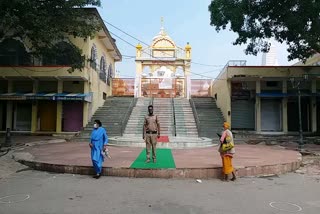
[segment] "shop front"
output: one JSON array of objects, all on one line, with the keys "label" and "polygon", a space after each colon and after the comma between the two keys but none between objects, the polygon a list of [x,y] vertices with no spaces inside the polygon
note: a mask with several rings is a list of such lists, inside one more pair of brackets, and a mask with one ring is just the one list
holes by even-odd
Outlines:
[{"label": "shop front", "polygon": [[[297,96],[289,97],[287,106],[288,112],[288,131],[294,132],[298,132],[299,130],[299,111],[298,100]],[[301,97],[301,111],[302,129],[305,133],[311,131],[311,114],[310,101],[310,97]]]},{"label": "shop front", "polygon": [[57,103],[54,101],[38,101],[38,121],[37,119],[39,131],[51,132],[55,132],[56,130],[56,123],[57,107]]},{"label": "shop front", "polygon": [[83,102],[79,101],[64,101],[63,104],[62,129],[65,132],[74,132],[79,131],[82,129],[83,125]]},{"label": "shop front", "polygon": [[6,125],[7,109],[7,101],[5,100],[1,100],[0,105],[0,131],[5,131],[6,129]]},{"label": "shop front", "polygon": [[[73,132],[80,131],[83,126],[83,122],[84,106],[85,102],[92,102],[92,94],[90,93],[85,94],[81,93],[7,93],[3,94],[0,94],[0,120],[1,118],[0,127],[3,132],[8,127],[15,131],[49,132],[59,132],[63,131],[68,132]],[[32,119],[34,115],[34,121]]]},{"label": "shop front", "polygon": [[261,100],[261,121],[263,121],[261,124],[261,130],[264,131],[274,131],[278,132],[282,130],[282,119],[281,121],[282,115],[282,109],[281,111],[282,100],[281,98],[277,99],[273,98],[265,98]]},{"label": "shop front", "polygon": [[32,109],[32,103],[29,101],[17,101],[19,102],[14,102],[14,106],[13,104],[14,109],[13,112],[14,112],[13,123],[13,130],[16,131],[31,131],[31,127]]}]

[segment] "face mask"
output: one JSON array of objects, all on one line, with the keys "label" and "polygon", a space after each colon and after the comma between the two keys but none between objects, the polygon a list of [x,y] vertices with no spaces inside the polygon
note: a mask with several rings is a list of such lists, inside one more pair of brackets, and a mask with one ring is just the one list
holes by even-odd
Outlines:
[{"label": "face mask", "polygon": [[94,124],[94,128],[98,128],[98,124]]}]

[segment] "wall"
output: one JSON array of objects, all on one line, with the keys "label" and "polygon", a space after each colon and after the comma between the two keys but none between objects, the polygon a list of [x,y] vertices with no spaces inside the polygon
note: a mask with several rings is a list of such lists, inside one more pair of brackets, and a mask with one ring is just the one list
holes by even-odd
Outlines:
[{"label": "wall", "polygon": [[317,66],[312,66],[308,67],[304,66],[242,66],[244,67],[230,66],[232,67],[228,67],[228,78],[232,78],[241,75],[246,75],[246,78],[250,77],[251,78],[257,78],[261,77],[266,78],[270,77],[271,78],[286,77],[284,78],[295,77],[302,77],[303,74],[314,74],[319,73],[319,67]]},{"label": "wall", "polygon": [[89,112],[89,115],[94,113],[98,108],[104,104],[103,93],[107,93],[107,97],[112,95],[112,85],[108,86],[106,82],[102,81],[99,77],[100,67],[100,61],[102,56],[104,56],[106,61],[106,73],[108,73],[108,68],[111,63],[114,72],[115,64],[114,59],[108,51],[105,45],[102,40],[99,40],[98,36],[97,36],[90,40],[89,41],[88,55],[90,58],[91,54],[91,49],[94,43],[97,49],[97,65],[98,65],[96,70],[89,67],[89,62],[87,67],[90,72],[90,78],[89,91],[94,93],[93,94],[93,101],[91,105],[91,112]]},{"label": "wall", "polygon": [[84,82],[82,81],[63,81],[63,92],[66,93],[83,93],[84,91]]},{"label": "wall", "polygon": [[26,81],[20,80],[22,81],[13,81],[13,89],[12,87],[13,92],[27,93],[31,93],[33,90],[33,81],[28,81],[24,80]]},{"label": "wall", "polygon": [[212,83],[212,95],[214,98],[216,94],[217,96],[216,102],[218,107],[220,108],[225,120],[229,122],[231,122],[231,116],[228,116],[228,111],[231,111],[231,95],[230,91],[231,91],[229,84],[227,80],[227,68],[225,68],[219,75],[216,80]]},{"label": "wall", "polygon": [[57,92],[57,88],[58,82],[56,81],[39,81],[38,86],[38,93],[42,92],[43,93],[55,93]]}]

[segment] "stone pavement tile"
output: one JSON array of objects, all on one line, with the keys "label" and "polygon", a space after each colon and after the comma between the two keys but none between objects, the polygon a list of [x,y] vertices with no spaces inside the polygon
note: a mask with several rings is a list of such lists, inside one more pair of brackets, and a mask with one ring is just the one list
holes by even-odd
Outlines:
[{"label": "stone pavement tile", "polygon": [[[34,157],[34,161],[40,161],[46,163],[67,165],[92,166],[90,155],[90,148],[87,143],[65,143],[61,144],[55,144],[39,145],[32,147],[26,149],[25,151],[31,153]],[[141,152],[142,148],[115,147],[109,147],[111,159],[105,158],[104,167],[124,167],[129,168],[132,163]]]},{"label": "stone pavement tile", "polygon": [[210,168],[219,166],[221,163],[219,154],[217,151],[217,147],[209,147],[211,148],[207,148],[185,149],[176,149],[172,150],[172,155],[173,155],[176,166],[176,168]]},{"label": "stone pavement tile", "polygon": [[[294,151],[287,150],[281,149],[277,149],[276,147],[255,145],[240,145],[235,147],[236,151],[234,156],[233,163],[235,167],[252,166],[258,166],[279,164],[290,163],[298,160],[300,156],[298,152]],[[176,166],[178,168],[211,168],[221,166],[221,158],[219,152],[217,151],[217,147],[210,147],[212,148],[190,149],[181,149],[173,150],[172,153],[174,157]]]},{"label": "stone pavement tile", "polygon": [[[130,169],[131,164],[138,156],[143,148],[133,147],[119,147],[109,146],[112,158],[105,161],[103,174],[107,175],[137,177],[143,177],[182,178],[209,178],[218,177],[221,172],[221,159],[216,147],[188,149],[172,149],[172,153],[174,158],[177,169],[172,169],[168,170],[162,169]],[[16,153],[17,159],[28,162],[35,168],[42,170],[61,172],[88,174],[92,173],[92,165],[90,157],[90,149],[87,143],[59,143],[55,144],[37,145]],[[300,152],[284,149],[277,146],[249,145],[237,145],[235,155],[233,161],[235,167],[240,176],[253,176],[269,174],[279,174],[296,170],[300,166],[301,158]],[[22,154],[29,154],[24,156]]]}]

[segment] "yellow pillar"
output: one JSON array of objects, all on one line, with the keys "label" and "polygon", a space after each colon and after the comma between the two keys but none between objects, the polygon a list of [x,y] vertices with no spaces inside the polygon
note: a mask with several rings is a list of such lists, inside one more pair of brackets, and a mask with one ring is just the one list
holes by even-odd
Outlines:
[{"label": "yellow pillar", "polygon": [[[63,109],[63,105],[62,101],[57,101],[57,109],[56,126],[56,131],[57,133],[61,133],[62,131],[62,119]],[[63,91],[63,82],[62,80],[58,80],[58,88],[57,93],[62,93]]]},{"label": "yellow pillar", "polygon": [[141,52],[142,48],[143,48],[141,44],[139,43],[136,47],[136,57],[139,58],[141,57]]},{"label": "yellow pillar", "polygon": [[[7,111],[7,117],[6,124],[6,128],[10,128],[11,130],[13,123],[13,102],[11,101],[7,101],[7,107],[6,105]],[[12,93],[13,91],[13,82],[12,80],[8,80],[8,93]]]},{"label": "yellow pillar", "polygon": [[[83,122],[82,127],[85,127],[88,123],[89,115],[88,117],[89,113],[89,103],[84,101],[83,104]],[[83,81],[84,87],[84,93],[89,93],[89,83],[90,82],[86,81],[84,83]]]},{"label": "yellow pillar", "polygon": [[[36,100],[35,99],[32,103],[32,109],[31,126],[31,133],[35,133],[37,131],[38,123],[38,114],[37,116],[38,110],[38,104]],[[38,89],[38,82],[36,79],[33,83],[33,93],[37,93]]]},{"label": "yellow pillar", "polygon": [[191,49],[192,49],[189,43],[189,41],[185,47],[185,57],[188,59],[192,58],[191,57]]},{"label": "yellow pillar", "polygon": [[[317,101],[315,96],[312,96],[311,99],[311,122],[312,122],[311,126],[311,130],[312,132],[316,132],[317,130]],[[316,80],[312,80],[312,82],[311,89],[312,93],[316,93],[317,89]]]},{"label": "yellow pillar", "polygon": [[[258,96],[256,96],[256,107],[255,105],[256,111],[256,130],[257,132],[261,132],[261,98]],[[257,80],[256,83],[256,93],[261,93],[261,84],[260,80]]]},{"label": "yellow pillar", "polygon": [[[282,128],[283,132],[287,133],[288,131],[288,125],[287,108],[288,98],[286,97],[285,96],[282,100]],[[287,93],[287,81],[285,80],[283,80],[282,89],[282,93]]]}]

